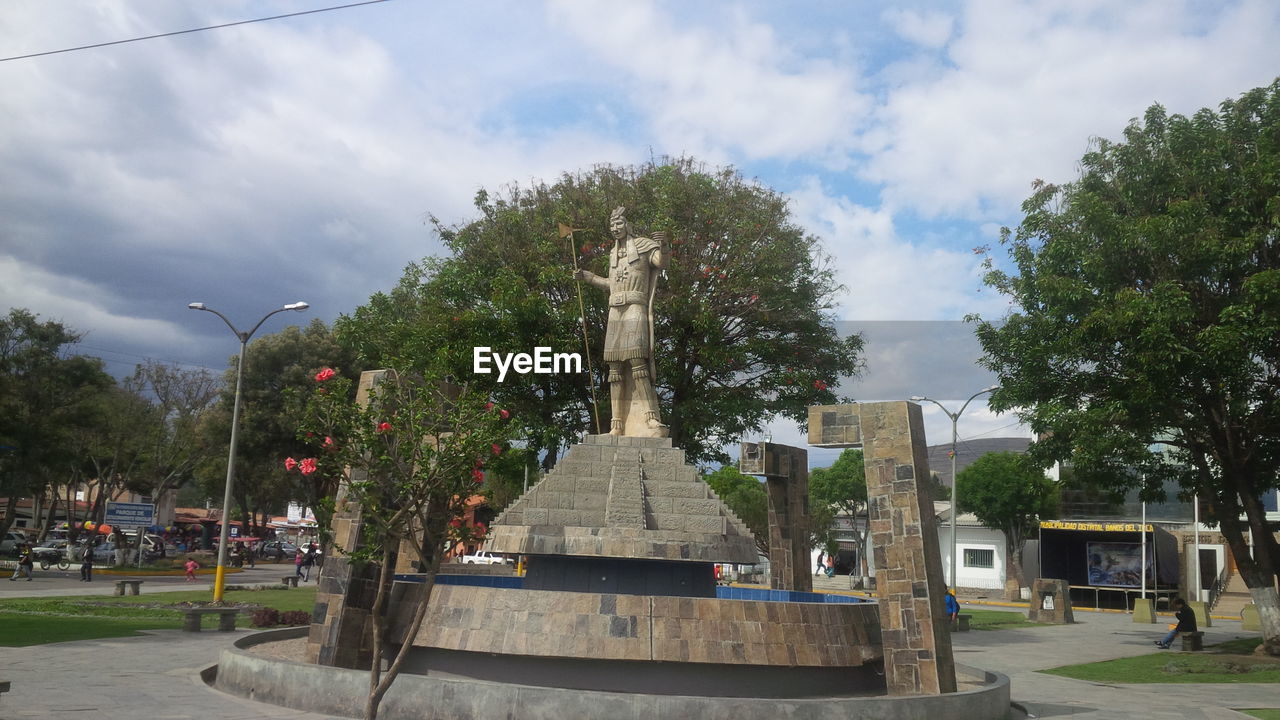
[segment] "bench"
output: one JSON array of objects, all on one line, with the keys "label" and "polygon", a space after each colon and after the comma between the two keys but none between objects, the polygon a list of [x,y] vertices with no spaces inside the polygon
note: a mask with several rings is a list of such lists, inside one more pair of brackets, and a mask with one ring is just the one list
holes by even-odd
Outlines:
[{"label": "bench", "polygon": [[201,632],[201,616],[215,613],[219,615],[219,623],[218,630],[222,632],[234,631],[236,616],[239,611],[235,608],[184,608],[180,610],[183,615],[183,631],[190,632]]},{"label": "bench", "polygon": [[126,586],[128,586],[128,595],[140,596],[140,585],[145,581],[139,580],[121,580],[115,582],[115,587],[114,596],[122,596],[126,595]]},{"label": "bench", "polygon": [[282,577],[281,581],[284,586],[294,588],[298,587],[298,577],[295,575],[290,575]]},{"label": "bench", "polygon": [[1180,633],[1182,644],[1182,651],[1203,651],[1203,639],[1204,633],[1199,630],[1194,632],[1184,632]]}]

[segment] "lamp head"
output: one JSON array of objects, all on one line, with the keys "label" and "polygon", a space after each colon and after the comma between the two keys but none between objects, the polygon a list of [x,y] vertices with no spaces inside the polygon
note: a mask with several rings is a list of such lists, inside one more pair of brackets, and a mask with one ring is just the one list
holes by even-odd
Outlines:
[{"label": "lamp head", "polygon": [[294,303],[285,305],[283,309],[290,310],[302,311],[309,308],[309,304],[303,301],[299,301]]},{"label": "lamp head", "polygon": [[909,399],[910,401],[917,402],[925,401],[927,399],[922,396],[915,395],[917,396],[911,396]]},{"label": "lamp head", "polygon": [[200,302],[192,302],[188,304],[188,308],[194,310],[205,310],[205,304]]}]

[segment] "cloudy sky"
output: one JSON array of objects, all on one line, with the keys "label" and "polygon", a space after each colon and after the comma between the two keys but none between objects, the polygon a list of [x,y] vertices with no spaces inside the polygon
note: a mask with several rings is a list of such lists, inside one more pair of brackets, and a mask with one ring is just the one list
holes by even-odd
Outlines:
[{"label": "cloudy sky", "polygon": [[[476,190],[535,181],[599,163],[632,164],[660,155],[687,155],[736,168],[789,196],[796,219],[824,240],[847,286],[839,315],[870,339],[866,381],[841,390],[864,401],[925,394],[956,405],[992,380],[971,366],[978,353],[958,322],[968,312],[999,318],[1008,306],[980,285],[978,246],[994,242],[1002,225],[1015,225],[1032,180],[1070,181],[1091,136],[1114,137],[1153,101],[1184,114],[1271,82],[1280,68],[1280,5],[1273,1],[867,2],[545,2],[432,3],[395,1],[80,51],[0,61],[0,308],[23,307],[86,332],[81,351],[103,357],[118,376],[146,358],[222,370],[236,340],[214,316],[185,309],[201,300],[245,326],[281,304],[304,299],[328,322],[396,283],[406,262],[442,251],[423,216],[466,222]],[[7,0],[0,12],[0,57],[7,58],[338,5],[321,1],[177,3],[160,0]],[[1006,435],[1021,430],[976,401],[961,420],[961,437]],[[951,423],[932,406],[926,408],[930,442],[948,440]],[[290,314],[268,320],[264,333],[304,318]],[[776,440],[799,438],[780,428]]]}]

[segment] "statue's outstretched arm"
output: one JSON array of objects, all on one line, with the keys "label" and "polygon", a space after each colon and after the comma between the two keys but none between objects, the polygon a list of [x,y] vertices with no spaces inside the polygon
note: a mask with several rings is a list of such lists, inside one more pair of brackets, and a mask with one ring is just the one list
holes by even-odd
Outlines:
[{"label": "statue's outstretched arm", "polygon": [[608,280],[590,271],[583,269],[577,269],[574,275],[575,279],[586,282],[595,287],[605,290],[609,290],[609,285]]}]

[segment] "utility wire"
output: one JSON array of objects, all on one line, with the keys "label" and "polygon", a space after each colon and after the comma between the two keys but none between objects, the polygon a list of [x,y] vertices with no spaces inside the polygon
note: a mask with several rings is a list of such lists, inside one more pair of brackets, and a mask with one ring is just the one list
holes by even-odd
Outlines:
[{"label": "utility wire", "polygon": [[366,0],[361,2],[278,15],[197,28],[170,32],[122,40],[86,45],[56,50],[9,57],[0,58],[0,62],[24,59],[110,46],[204,31],[254,23],[300,16],[386,2],[389,0]]}]

